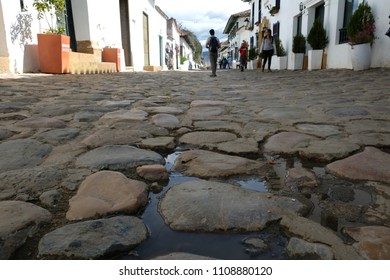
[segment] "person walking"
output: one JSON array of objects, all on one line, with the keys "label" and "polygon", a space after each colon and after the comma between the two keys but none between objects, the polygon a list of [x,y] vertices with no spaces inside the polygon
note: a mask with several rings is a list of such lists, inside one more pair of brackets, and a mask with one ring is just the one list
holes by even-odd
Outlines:
[{"label": "person walking", "polygon": [[271,63],[272,57],[274,53],[275,48],[274,45],[273,38],[271,34],[271,30],[269,29],[268,28],[265,32],[261,47],[262,53],[263,63],[262,68],[262,72],[264,72],[264,69],[267,62],[268,62],[268,71],[271,72],[272,72],[271,67]]},{"label": "person walking", "polygon": [[242,73],[246,67],[247,61],[247,57],[248,45],[246,41],[244,40],[241,45],[239,49],[240,59],[240,67]]},{"label": "person walking", "polygon": [[215,32],[214,29],[209,30],[210,36],[207,40],[206,43],[206,47],[209,51],[210,63],[212,75],[211,73],[210,77],[214,77],[218,76],[216,74],[218,55],[218,50],[221,46],[219,39],[215,36]]}]

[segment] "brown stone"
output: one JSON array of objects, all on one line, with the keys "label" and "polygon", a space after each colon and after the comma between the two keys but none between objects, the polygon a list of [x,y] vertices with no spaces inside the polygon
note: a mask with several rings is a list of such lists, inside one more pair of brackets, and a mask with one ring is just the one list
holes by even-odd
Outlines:
[{"label": "brown stone", "polygon": [[364,151],[355,155],[354,155],[342,160],[336,161],[327,165],[326,168],[328,171],[336,175],[350,179],[357,180],[361,180],[378,181],[388,183],[390,183],[390,155],[379,150],[379,149],[372,147],[366,147]]},{"label": "brown stone", "polygon": [[102,215],[117,212],[131,214],[136,212],[146,204],[148,196],[146,184],[140,181],[132,180],[128,178],[120,172],[108,171],[102,171],[89,176],[82,182],[76,195],[69,201],[70,207],[65,217],[69,220],[77,220],[92,217],[96,215]]}]

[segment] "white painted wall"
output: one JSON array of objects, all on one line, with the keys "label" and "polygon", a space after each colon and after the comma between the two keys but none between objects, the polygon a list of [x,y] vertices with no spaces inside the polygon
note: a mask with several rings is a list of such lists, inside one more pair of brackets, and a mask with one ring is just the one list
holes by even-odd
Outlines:
[{"label": "white painted wall", "polygon": [[29,10],[24,12],[20,10],[20,1],[0,0],[0,57],[9,57],[9,69],[11,73],[23,73],[25,66],[29,64],[25,62],[25,52],[30,53],[34,56],[34,52],[31,52],[24,47],[27,45],[32,45],[37,43],[37,34],[39,30],[39,25],[35,11],[32,6],[33,0],[25,0],[26,6]]},{"label": "white painted wall", "polygon": [[72,6],[76,36],[76,40],[79,41],[89,40],[93,42],[97,42],[100,48],[108,46],[122,48],[121,37],[120,12],[119,5],[119,1],[114,1],[109,3],[105,0],[72,0]]}]

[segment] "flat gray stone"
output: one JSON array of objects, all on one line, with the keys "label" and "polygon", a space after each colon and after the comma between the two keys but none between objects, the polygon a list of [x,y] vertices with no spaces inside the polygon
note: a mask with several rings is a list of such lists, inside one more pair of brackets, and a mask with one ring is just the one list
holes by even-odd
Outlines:
[{"label": "flat gray stone", "polygon": [[66,125],[63,121],[56,119],[45,117],[33,117],[17,122],[15,125],[19,127],[38,128],[62,128],[66,127]]},{"label": "flat gray stone", "polygon": [[120,110],[113,112],[111,112],[107,113],[100,118],[99,122],[103,124],[110,125],[111,125],[118,122],[136,122],[143,121],[147,119],[148,113],[144,111],[136,109],[131,109],[133,110]]},{"label": "flat gray stone", "polygon": [[40,195],[39,199],[42,204],[46,206],[53,207],[57,206],[62,197],[61,193],[57,190],[52,190],[44,192]]},{"label": "flat gray stone", "polygon": [[199,231],[204,232],[227,231],[256,231],[264,229],[268,224],[281,218],[284,213],[290,212],[304,214],[308,211],[306,206],[294,199],[244,189],[233,185],[216,182],[200,180],[195,180],[175,185],[169,189],[159,204],[158,209],[164,220],[167,225],[174,230],[183,231]]},{"label": "flat gray stone", "polygon": [[83,167],[100,170],[104,169],[115,170],[126,170],[130,168],[134,168],[138,166],[150,164],[164,164],[165,162],[164,158],[160,155],[154,152],[145,150],[139,149],[135,147],[122,145],[109,145],[107,146],[99,147],[84,154],[77,158],[76,163],[76,167]]},{"label": "flat gray stone", "polygon": [[33,167],[41,163],[46,156],[52,151],[52,146],[48,144],[44,144],[36,140],[24,139],[14,140],[0,143],[0,172],[18,169]]},{"label": "flat gray stone", "polygon": [[290,257],[298,259],[304,259],[327,260],[333,260],[333,254],[332,249],[328,246],[323,244],[317,243],[312,243],[298,238],[292,237],[289,242],[286,248],[287,252]]},{"label": "flat gray stone", "polygon": [[9,130],[5,129],[1,129],[0,127],[0,140],[3,140],[12,136],[14,134]]},{"label": "flat gray stone", "polygon": [[152,119],[153,124],[163,127],[168,128],[174,128],[178,127],[180,123],[179,119],[175,116],[170,114],[164,114],[160,113],[153,116]]},{"label": "flat gray stone", "polygon": [[225,111],[224,107],[210,106],[206,107],[196,107],[190,108],[187,112],[188,117],[195,120],[201,120],[206,119],[210,117],[218,116],[224,113]]},{"label": "flat gray stone", "polygon": [[39,133],[36,137],[41,140],[45,140],[50,143],[56,144],[57,143],[61,143],[75,138],[79,135],[80,131],[80,129],[76,128],[66,128],[62,129],[56,129]]},{"label": "flat gray stone", "polygon": [[19,201],[0,201],[0,259],[8,259],[14,252],[18,248],[23,245],[28,237],[33,237],[44,223],[50,222],[51,218],[51,214],[46,210],[33,204]]},{"label": "flat gray stone", "polygon": [[299,121],[303,121],[312,119],[312,115],[303,108],[295,107],[284,107],[282,108],[279,107],[275,108],[268,108],[261,111],[258,115],[262,120],[272,120],[283,123],[285,122],[290,123],[294,123]]},{"label": "flat gray stone", "polygon": [[234,134],[229,132],[215,132],[201,131],[199,132],[191,132],[184,135],[179,139],[179,142],[185,144],[199,145],[214,144],[231,141],[238,139],[236,138],[238,137]]},{"label": "flat gray stone", "polygon": [[324,227],[318,223],[301,216],[288,214],[283,217],[280,222],[281,227],[291,236],[295,236],[296,237],[312,243],[319,243],[327,245],[331,247],[333,254],[335,259],[348,260],[357,260],[362,258],[356,251],[352,246],[344,244],[342,240],[336,235],[336,233],[329,229]]},{"label": "flat gray stone", "polygon": [[372,147],[366,147],[364,151],[360,153],[354,155],[342,160],[336,161],[327,165],[326,168],[328,171],[338,176],[350,179],[357,180],[379,181],[381,182],[390,183],[390,155],[379,150],[379,149]]},{"label": "flat gray stone", "polygon": [[167,137],[161,136],[163,137],[157,137],[153,138],[143,139],[140,144],[141,147],[144,148],[153,150],[158,149],[174,149],[176,145],[175,142],[175,138],[173,137]]},{"label": "flat gray stone", "polygon": [[147,238],[147,231],[146,227],[141,220],[135,217],[125,216],[116,216],[118,217],[81,222],[70,224],[55,230],[45,235],[39,242],[39,257],[68,257],[74,259],[94,259],[119,253],[128,251],[141,243]]},{"label": "flat gray stone", "polygon": [[14,195],[26,195],[26,200],[34,200],[39,199],[40,195],[47,191],[54,189],[60,185],[62,181],[67,175],[67,171],[63,170],[53,167],[37,167],[33,168],[26,168],[17,170],[13,170],[0,173],[0,193],[5,193],[14,192]]},{"label": "flat gray stone", "polygon": [[258,142],[253,139],[243,138],[239,138],[235,140],[223,143],[217,145],[217,150],[225,152],[231,154],[245,154],[249,153],[256,154],[259,152]]},{"label": "flat gray stone", "polygon": [[101,171],[87,177],[81,184],[76,195],[69,200],[69,209],[65,216],[69,220],[79,220],[93,217],[96,215],[103,215],[116,212],[130,214],[136,213],[140,208],[146,205],[148,196],[147,185],[140,181],[130,179],[121,173],[112,171]]},{"label": "flat gray stone", "polygon": [[299,133],[295,132],[281,132],[277,134],[270,137],[267,141],[264,146],[264,152],[268,153],[285,154],[294,154],[298,152],[309,145],[310,141],[317,140],[318,138],[314,136]]},{"label": "flat gray stone", "polygon": [[132,145],[141,141],[146,138],[151,137],[151,134],[145,131],[140,130],[128,129],[103,128],[97,131],[90,135],[81,142],[87,146],[92,148],[100,147],[106,145]]},{"label": "flat gray stone", "polygon": [[341,131],[340,127],[333,125],[319,124],[301,123],[303,124],[298,124],[297,123],[296,128],[302,132],[302,133],[309,134],[321,137],[328,137],[333,135],[337,135],[341,133]]},{"label": "flat gray stone", "polygon": [[318,161],[322,161],[329,162],[338,159],[344,158],[357,151],[361,148],[359,145],[343,140],[339,139],[330,139],[326,140],[314,140],[309,143],[307,147],[300,149],[299,153],[302,157],[313,160]]},{"label": "flat gray stone", "polygon": [[265,175],[266,168],[265,163],[247,159],[242,157],[225,155],[213,152],[200,150],[191,150],[181,153],[175,161],[174,166],[174,170],[182,172],[185,176],[195,176],[204,178],[217,177],[226,177],[236,175]]},{"label": "flat gray stone", "polygon": [[80,122],[92,122],[98,120],[104,114],[100,112],[92,112],[94,111],[88,112],[88,111],[86,112],[77,112],[74,116],[74,120]]},{"label": "flat gray stone", "polygon": [[359,108],[339,108],[337,109],[333,109],[326,112],[328,114],[332,116],[339,117],[346,117],[365,116],[370,115],[370,114],[367,110]]}]

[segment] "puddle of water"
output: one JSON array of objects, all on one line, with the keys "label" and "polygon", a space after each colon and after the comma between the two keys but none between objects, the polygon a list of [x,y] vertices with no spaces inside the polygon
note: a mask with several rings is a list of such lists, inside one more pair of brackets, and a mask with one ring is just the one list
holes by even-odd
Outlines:
[{"label": "puddle of water", "polygon": [[[133,251],[134,256],[121,257],[125,259],[149,259],[175,252],[184,252],[221,259],[288,259],[285,249],[288,239],[277,229],[272,229],[273,226],[261,232],[243,233],[214,233],[180,232],[171,230],[164,222],[158,211],[158,202],[173,185],[187,181],[200,180],[199,178],[183,176],[181,173],[173,171],[174,162],[182,151],[178,150],[166,157],[166,167],[170,173],[170,178],[169,182],[160,193],[150,193],[148,205],[143,213],[141,218],[148,227],[150,234],[149,238]],[[273,165],[276,175],[271,184],[260,177],[251,177],[229,178],[225,182],[241,186],[246,189],[262,192],[271,192],[283,188],[284,180],[286,173],[289,168],[301,166],[310,168],[321,178],[327,174],[323,166],[307,166],[296,158],[285,159],[276,158]],[[355,226],[360,224],[330,214],[319,206],[321,201],[326,195],[317,189],[309,197],[314,207],[308,218],[331,229],[340,234],[341,228],[345,226]],[[358,188],[352,188],[354,192],[353,200],[348,202],[352,205],[367,205],[373,202],[371,194]],[[249,237],[262,238],[268,245],[268,249],[260,252],[255,251],[243,244],[243,240]]]},{"label": "puddle of water", "polygon": [[261,178],[245,178],[241,179],[233,179],[232,182],[233,184],[237,184],[243,188],[245,189],[257,191],[262,192],[267,192],[268,190],[268,188],[265,181]]},{"label": "puddle of water", "polygon": [[[146,240],[133,251],[131,256],[123,256],[122,259],[149,259],[174,252],[185,252],[220,259],[287,259],[288,257],[284,249],[287,243],[287,238],[282,235],[271,230],[261,232],[243,233],[230,233],[223,232],[215,233],[179,232],[171,230],[164,222],[158,211],[158,204],[160,200],[172,185],[188,181],[201,179],[193,177],[187,177],[177,172],[172,172],[173,165],[180,152],[176,152],[166,157],[166,167],[171,173],[168,185],[164,187],[163,191],[157,194],[149,193],[149,202],[141,217],[148,228],[150,233],[150,237]],[[259,191],[266,191],[265,182],[260,178],[249,178],[251,179],[240,178],[235,181],[244,188],[253,189]],[[269,245],[266,250],[259,252],[243,244],[243,240],[249,237],[261,238]]]}]

